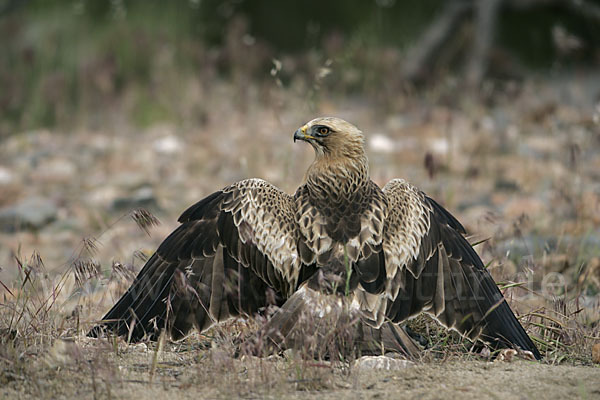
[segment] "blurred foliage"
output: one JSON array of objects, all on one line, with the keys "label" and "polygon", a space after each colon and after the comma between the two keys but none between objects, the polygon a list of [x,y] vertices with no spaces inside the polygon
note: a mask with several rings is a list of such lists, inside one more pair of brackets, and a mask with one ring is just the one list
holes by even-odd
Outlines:
[{"label": "blurred foliage", "polygon": [[[207,83],[220,76],[240,85],[252,80],[274,82],[269,73],[274,58],[293,57],[278,78],[285,86],[304,77],[309,81],[308,86],[320,83],[332,59],[337,73],[327,80],[332,90],[378,95],[382,91],[392,92],[403,86],[399,74],[403,51],[409,47],[443,8],[444,0],[422,0],[418,2],[401,2],[393,0],[343,0],[290,2],[273,0],[254,1],[234,0],[174,0],[167,2],[155,0],[2,0],[0,4],[0,45],[3,50],[0,60],[0,135],[41,126],[66,125],[83,121],[101,124],[105,113],[119,110],[129,114],[135,123],[144,126],[165,118],[176,122],[186,117],[179,112],[178,96],[188,76]],[[561,9],[550,7],[542,11],[504,12],[499,27],[499,42],[521,61],[533,66],[549,69],[559,56],[553,45],[551,31],[557,23],[586,42],[598,43],[600,28],[597,24],[566,16]],[[579,53],[579,61],[589,63],[598,53],[588,51]]]}]

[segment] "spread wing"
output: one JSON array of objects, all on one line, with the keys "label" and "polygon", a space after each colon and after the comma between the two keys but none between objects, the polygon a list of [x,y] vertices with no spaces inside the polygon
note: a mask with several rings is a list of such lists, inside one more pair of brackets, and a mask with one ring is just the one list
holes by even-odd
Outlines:
[{"label": "spread wing", "polygon": [[89,334],[95,337],[105,330],[129,336],[132,341],[141,340],[145,335],[155,339],[165,327],[174,338],[181,338],[194,325],[201,330],[220,320],[242,313],[250,314],[271,303],[279,303],[295,291],[301,279],[301,265],[296,246],[298,234],[294,220],[294,202],[291,196],[262,180],[252,179],[239,182],[212,194],[186,210],[179,219],[181,225],[167,237],[144,266],[128,290],[105,316],[102,323],[91,330]]},{"label": "spread wing", "polygon": [[454,329],[472,340],[481,339],[499,347],[518,347],[532,352],[537,359],[541,358],[538,350],[516,318],[491,276],[474,250],[464,237],[465,229],[448,211],[403,180],[392,180],[383,189],[388,198],[390,208],[383,245],[385,254],[387,278],[386,293],[388,297],[385,316],[394,322],[401,322],[425,310],[446,327]]}]

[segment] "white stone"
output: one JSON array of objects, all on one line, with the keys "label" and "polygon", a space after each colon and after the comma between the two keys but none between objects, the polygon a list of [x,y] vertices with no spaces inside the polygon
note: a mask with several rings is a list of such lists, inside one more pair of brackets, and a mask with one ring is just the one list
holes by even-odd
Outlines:
[{"label": "white stone", "polygon": [[369,140],[369,145],[372,151],[386,153],[390,153],[395,150],[396,146],[393,140],[387,136],[380,134],[374,134]]},{"label": "white stone", "polygon": [[158,139],[153,142],[153,147],[154,151],[160,154],[171,155],[177,153],[181,151],[183,147],[182,141],[178,137],[173,135],[169,135]]},{"label": "white stone", "polygon": [[0,166],[0,185],[6,185],[12,183],[14,180],[14,174],[12,171],[5,167]]},{"label": "white stone", "polygon": [[414,363],[408,360],[392,358],[387,356],[364,356],[355,361],[354,365],[360,369],[369,369],[392,370],[401,370],[410,367],[414,366]]}]

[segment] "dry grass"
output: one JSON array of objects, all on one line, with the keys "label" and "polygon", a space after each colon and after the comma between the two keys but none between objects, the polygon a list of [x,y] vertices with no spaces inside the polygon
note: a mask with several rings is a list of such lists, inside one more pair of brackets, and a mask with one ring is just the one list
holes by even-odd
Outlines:
[{"label": "dry grass", "polygon": [[[89,257],[96,251],[98,239],[85,238],[78,255],[62,275],[49,275],[39,254],[35,253],[28,259],[14,257],[20,273],[15,283],[1,283],[5,291],[0,316],[2,346],[0,352],[0,381],[5,387],[5,394],[49,398],[77,395],[108,398],[141,393],[145,396],[165,391],[184,398],[199,392],[209,398],[248,397],[296,397],[305,392],[327,394],[338,392],[353,393],[369,393],[370,388],[390,382],[390,372],[365,371],[354,366],[355,355],[343,351],[352,347],[352,331],[347,325],[327,337],[328,342],[316,344],[307,339],[307,347],[262,358],[253,357],[257,348],[250,350],[239,339],[253,337],[263,322],[237,320],[217,326],[201,335],[195,334],[178,343],[172,343],[163,337],[156,343],[128,344],[116,337],[100,340],[86,338],[84,334],[93,322],[89,316],[98,315],[98,304],[106,303],[107,293],[112,291],[115,296],[125,288],[132,275],[119,263],[114,263],[111,274],[106,277],[101,274],[97,262]],[[591,345],[598,340],[598,328],[585,323],[581,318],[581,309],[571,310],[567,301],[558,299],[519,317],[546,357],[542,363],[552,365],[591,365]],[[463,362],[475,363],[491,359],[489,353],[472,353],[473,345],[424,317],[410,322],[412,329],[427,338],[427,345],[416,365],[445,365],[450,369]],[[317,331],[314,325],[304,327],[306,333]],[[390,394],[391,386],[383,392]]]}]

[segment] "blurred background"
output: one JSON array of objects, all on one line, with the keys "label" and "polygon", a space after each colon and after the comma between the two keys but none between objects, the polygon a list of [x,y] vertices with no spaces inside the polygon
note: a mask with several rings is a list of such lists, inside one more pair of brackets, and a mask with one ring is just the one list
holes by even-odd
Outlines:
[{"label": "blurred background", "polygon": [[[584,322],[597,327],[600,273],[600,0],[432,0],[410,1],[378,0],[281,1],[207,0],[138,1],[112,0],[0,0],[0,281],[11,282],[23,272],[17,261],[51,274],[81,267],[81,261],[107,279],[116,262],[134,273],[163,238],[176,226],[176,218],[186,207],[231,182],[250,177],[262,177],[293,193],[314,155],[308,145],[292,143],[292,133],[305,122],[319,115],[335,115],[349,120],[366,133],[373,180],[382,185],[393,177],[405,177],[442,203],[465,224],[486,264],[514,300],[514,307],[545,307],[557,299],[566,299],[586,308]],[[145,234],[129,216],[137,207],[152,211],[162,223]]]}]

